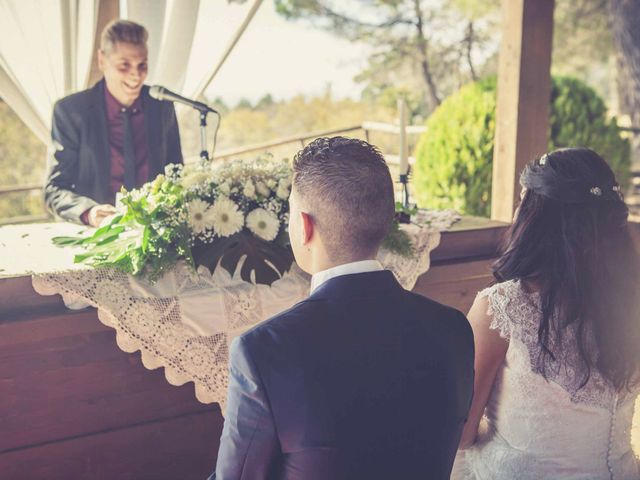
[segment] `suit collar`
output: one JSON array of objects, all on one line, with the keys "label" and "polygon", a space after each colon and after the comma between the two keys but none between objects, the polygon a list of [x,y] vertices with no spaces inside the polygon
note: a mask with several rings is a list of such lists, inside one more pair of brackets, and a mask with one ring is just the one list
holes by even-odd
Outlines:
[{"label": "suit collar", "polygon": [[344,264],[333,267],[316,273],[312,276],[311,283],[310,293],[312,293],[323,284],[332,278],[339,276],[384,270],[379,261],[375,260],[364,260]]},{"label": "suit collar", "polygon": [[104,77],[91,88],[91,108],[93,112],[89,117],[95,130],[90,138],[93,140],[91,147],[93,151],[97,152],[98,166],[100,182],[100,192],[99,199],[100,203],[106,203],[112,200],[112,193],[110,189],[111,161],[110,157],[109,136],[105,99],[105,90],[106,86]]},{"label": "suit collar", "polygon": [[381,293],[387,293],[402,290],[402,287],[396,279],[393,273],[388,270],[352,274],[335,277],[328,280],[320,286],[310,295],[309,300],[314,300],[360,296],[374,296]]}]

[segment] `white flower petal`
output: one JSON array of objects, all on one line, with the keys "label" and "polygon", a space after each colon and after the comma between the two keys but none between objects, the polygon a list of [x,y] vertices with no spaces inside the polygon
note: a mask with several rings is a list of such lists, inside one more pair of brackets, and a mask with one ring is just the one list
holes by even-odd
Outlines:
[{"label": "white flower petal", "polygon": [[210,207],[208,203],[199,199],[194,199],[187,204],[188,218],[189,225],[194,233],[199,234],[205,231],[208,227],[206,219],[207,217],[207,212]]},{"label": "white flower petal", "polygon": [[271,241],[276,238],[280,228],[280,223],[276,215],[262,208],[257,208],[249,213],[246,220],[247,226],[252,233],[261,238],[267,241]]},{"label": "white flower petal", "polygon": [[211,208],[211,212],[207,218],[211,223],[216,234],[221,237],[227,237],[240,231],[244,225],[244,216],[235,203],[226,197],[219,197]]}]

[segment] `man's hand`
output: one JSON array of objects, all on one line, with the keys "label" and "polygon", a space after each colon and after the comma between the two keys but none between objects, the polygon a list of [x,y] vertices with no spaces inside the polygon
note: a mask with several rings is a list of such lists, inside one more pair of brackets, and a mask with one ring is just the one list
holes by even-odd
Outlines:
[{"label": "man's hand", "polygon": [[98,228],[104,220],[109,217],[116,213],[115,207],[109,204],[101,204],[93,207],[89,210],[88,217],[88,222],[90,226]]}]

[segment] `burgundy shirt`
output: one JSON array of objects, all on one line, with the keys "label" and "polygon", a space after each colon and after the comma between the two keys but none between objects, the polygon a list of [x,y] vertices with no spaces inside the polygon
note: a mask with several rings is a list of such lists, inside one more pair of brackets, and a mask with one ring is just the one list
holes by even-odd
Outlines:
[{"label": "burgundy shirt", "polygon": [[[108,139],[110,154],[110,189],[114,195],[119,192],[124,183],[124,126],[122,111],[125,109],[104,85],[108,132]],[[149,164],[148,159],[149,155],[146,130],[140,95],[129,108],[131,112],[131,124],[133,136],[136,168],[136,188],[148,181]],[[81,215],[82,222],[88,225],[88,217],[89,209]]]}]

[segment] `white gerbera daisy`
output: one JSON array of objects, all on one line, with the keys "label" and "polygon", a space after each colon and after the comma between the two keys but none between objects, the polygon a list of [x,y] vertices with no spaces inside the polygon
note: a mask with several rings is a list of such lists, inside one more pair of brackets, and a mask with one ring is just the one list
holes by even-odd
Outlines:
[{"label": "white gerbera daisy", "polygon": [[210,217],[214,231],[219,237],[227,237],[236,233],[242,229],[244,225],[244,216],[235,203],[226,197],[219,197],[211,208],[210,211]]},{"label": "white gerbera daisy", "polygon": [[280,226],[279,220],[276,215],[262,208],[257,208],[250,212],[247,216],[246,222],[249,229],[251,231],[257,236],[267,241],[271,241],[275,239],[278,233]]},{"label": "white gerbera daisy", "polygon": [[199,234],[205,231],[206,229],[211,227],[210,216],[209,217],[210,205],[206,202],[199,199],[194,199],[187,204],[188,216],[188,221],[190,226],[194,233]]}]

